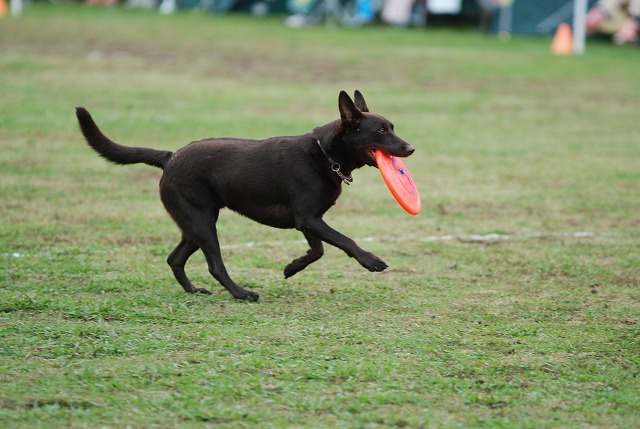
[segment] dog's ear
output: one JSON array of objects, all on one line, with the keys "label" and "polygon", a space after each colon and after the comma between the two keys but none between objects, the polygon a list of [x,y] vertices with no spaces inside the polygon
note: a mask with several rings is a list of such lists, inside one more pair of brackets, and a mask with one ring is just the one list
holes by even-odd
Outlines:
[{"label": "dog's ear", "polygon": [[355,90],[354,97],[355,104],[358,109],[362,112],[369,112],[369,109],[364,98],[362,94],[359,90]]},{"label": "dog's ear", "polygon": [[352,100],[349,96],[345,91],[341,91],[339,95],[339,109],[341,117],[342,122],[353,127],[353,126],[357,126],[359,120],[362,115],[362,113],[356,106]]}]

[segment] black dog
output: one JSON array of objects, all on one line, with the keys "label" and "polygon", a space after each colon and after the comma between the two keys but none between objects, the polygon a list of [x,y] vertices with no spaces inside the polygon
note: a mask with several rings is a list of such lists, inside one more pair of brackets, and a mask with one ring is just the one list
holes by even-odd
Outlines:
[{"label": "black dog", "polygon": [[382,271],[388,267],[381,259],[359,247],[354,241],[331,228],[322,219],[323,214],[334,204],[341,192],[342,182],[350,184],[352,171],[365,165],[376,166],[374,155],[376,148],[397,157],[406,157],[414,153],[414,148],[394,134],[393,123],[381,116],[370,112],[360,91],[355,91],[355,104],[345,91],[339,93],[340,119],[316,128],[310,133],[301,136],[277,137],[259,141],[228,138],[218,138],[195,141],[175,152],[122,146],[112,141],[101,132],[86,109],[80,107],[75,110],[81,130],[89,145],[103,157],[116,164],[142,163],[161,168],[160,195],[165,207],[182,232],[182,240],[167,259],[175,277],[187,293],[211,294],[208,290],[194,287],[185,274],[184,267],[189,257],[199,249],[203,251],[211,274],[237,299],[257,301],[259,294],[241,288],[229,277],[222,260],[216,227],[220,209],[227,207],[262,224],[278,228],[296,228],[303,233],[310,247],[305,255],[291,262],[284,270],[285,278],[291,277],[323,255],[323,241],[339,248],[371,272]]}]

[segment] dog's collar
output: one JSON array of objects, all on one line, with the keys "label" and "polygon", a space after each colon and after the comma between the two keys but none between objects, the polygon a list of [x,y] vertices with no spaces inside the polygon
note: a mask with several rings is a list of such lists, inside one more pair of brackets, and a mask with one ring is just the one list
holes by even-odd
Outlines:
[{"label": "dog's collar", "polygon": [[321,144],[320,139],[315,139],[320,149],[327,159],[329,161],[332,171],[337,174],[340,178],[345,184],[350,185],[353,181],[352,175],[344,175],[341,171],[341,165],[337,162],[333,160],[325,150]]}]

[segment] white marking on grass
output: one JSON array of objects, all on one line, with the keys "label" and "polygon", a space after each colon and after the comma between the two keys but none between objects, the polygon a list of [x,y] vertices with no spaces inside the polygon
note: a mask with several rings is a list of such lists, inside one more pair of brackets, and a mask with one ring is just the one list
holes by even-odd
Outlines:
[{"label": "white marking on grass", "polygon": [[[421,237],[375,237],[369,236],[354,240],[360,242],[407,242],[411,241],[434,242],[448,242],[452,241],[469,242],[489,242],[510,241],[551,238],[560,239],[579,239],[596,238],[600,237],[605,238],[624,238],[625,236],[619,234],[609,233],[597,233],[586,231],[578,232],[540,233],[516,234],[504,234],[492,233],[479,235],[475,234],[447,235],[433,235]],[[291,244],[305,244],[306,240],[301,240],[250,242],[223,245],[219,246],[224,250],[259,247],[274,247],[283,246]]]},{"label": "white marking on grass", "polygon": [[[481,234],[441,235],[393,237],[388,236],[376,237],[368,236],[354,240],[358,242],[388,242],[392,243],[415,242],[448,242],[457,241],[465,243],[471,243],[511,241],[538,239],[568,239],[587,240],[600,238],[613,240],[635,239],[634,235],[615,233],[598,233],[587,231],[577,232],[559,232],[511,234],[501,234],[497,233]],[[295,244],[306,244],[306,240],[302,239],[294,240],[266,241],[250,241],[242,243],[224,244],[219,247],[224,250],[245,249],[265,247],[277,247]],[[56,248],[48,251],[31,254],[12,252],[0,253],[0,257],[15,258],[24,258],[50,256],[65,250]],[[117,253],[121,248],[117,246],[110,249],[105,249],[101,253]],[[136,247],[132,245],[129,249]]]}]

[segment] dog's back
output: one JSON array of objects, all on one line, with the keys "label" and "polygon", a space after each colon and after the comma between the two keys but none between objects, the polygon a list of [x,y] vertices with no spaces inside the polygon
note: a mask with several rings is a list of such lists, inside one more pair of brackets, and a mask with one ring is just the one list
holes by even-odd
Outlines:
[{"label": "dog's back", "polygon": [[199,204],[203,195],[213,199],[213,203],[220,208],[226,207],[265,225],[280,228],[295,228],[295,215],[293,211],[295,200],[303,199],[310,191],[314,195],[326,195],[325,201],[309,201],[309,205],[318,207],[318,215],[324,214],[337,199],[341,188],[336,187],[330,171],[317,168],[317,155],[312,152],[318,147],[315,139],[309,136],[278,137],[260,141],[218,138],[196,141],[176,151],[166,163],[160,186],[161,196],[166,205],[171,203],[174,192],[178,191],[195,204]]}]

